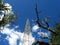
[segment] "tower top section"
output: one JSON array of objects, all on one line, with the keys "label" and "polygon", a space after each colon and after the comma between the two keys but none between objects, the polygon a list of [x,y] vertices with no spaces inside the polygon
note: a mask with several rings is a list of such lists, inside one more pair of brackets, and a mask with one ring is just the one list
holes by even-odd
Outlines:
[{"label": "tower top section", "polygon": [[25,29],[24,33],[26,34],[30,34],[30,24],[29,19],[27,19],[25,27]]}]

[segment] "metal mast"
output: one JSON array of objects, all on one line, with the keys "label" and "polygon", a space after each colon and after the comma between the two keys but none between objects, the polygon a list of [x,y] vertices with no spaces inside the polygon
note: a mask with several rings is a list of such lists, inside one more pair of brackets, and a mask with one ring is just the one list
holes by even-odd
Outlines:
[{"label": "metal mast", "polygon": [[27,19],[25,27],[25,29],[23,37],[22,45],[26,45],[27,42],[27,45],[31,45],[28,43],[30,42],[29,38],[30,32],[30,24],[29,19]]}]

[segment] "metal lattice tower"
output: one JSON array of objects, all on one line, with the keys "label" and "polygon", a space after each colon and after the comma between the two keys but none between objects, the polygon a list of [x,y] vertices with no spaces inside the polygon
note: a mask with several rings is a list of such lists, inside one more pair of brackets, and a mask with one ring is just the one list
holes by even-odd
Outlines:
[{"label": "metal lattice tower", "polygon": [[23,40],[21,45],[26,45],[25,41],[26,42],[27,42],[28,45],[31,45],[29,44],[29,40],[30,30],[30,26],[29,19],[27,19],[25,27],[24,35],[23,36]]}]

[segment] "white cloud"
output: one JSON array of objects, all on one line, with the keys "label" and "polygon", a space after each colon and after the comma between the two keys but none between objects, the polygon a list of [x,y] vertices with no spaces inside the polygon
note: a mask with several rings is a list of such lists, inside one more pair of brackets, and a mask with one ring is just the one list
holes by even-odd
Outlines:
[{"label": "white cloud", "polygon": [[38,30],[36,29],[39,29],[38,25],[34,25],[32,29],[34,32]]},{"label": "white cloud", "polygon": [[[26,40],[30,40],[28,41],[30,42],[26,41],[25,40],[24,45],[26,44],[27,45],[29,44],[28,43],[30,44],[29,45],[33,45],[32,44],[35,40],[31,33],[30,33],[28,37],[27,33],[25,39],[23,37],[24,33],[19,32],[14,30],[14,28],[12,29],[7,28],[7,25],[4,29],[4,30],[1,31],[2,34],[6,34],[7,36],[5,39],[9,41],[9,45],[17,45],[17,41],[18,39],[22,41],[18,43],[20,44],[18,45],[22,45],[23,39]],[[19,26],[14,27],[17,28]],[[8,26],[9,26],[9,25],[8,24]],[[29,36],[29,39],[28,38]]]},{"label": "white cloud", "polygon": [[40,35],[40,37],[45,38],[49,38],[50,32],[38,32],[38,35]]},{"label": "white cloud", "polygon": [[15,28],[18,28],[20,26],[15,26]]}]

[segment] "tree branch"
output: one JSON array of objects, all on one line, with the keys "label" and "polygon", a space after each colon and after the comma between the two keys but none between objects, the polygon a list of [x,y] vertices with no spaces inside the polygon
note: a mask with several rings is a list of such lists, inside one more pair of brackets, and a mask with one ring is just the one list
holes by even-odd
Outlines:
[{"label": "tree branch", "polygon": [[38,26],[47,30],[48,30],[54,34],[58,35],[53,29],[49,27],[49,25],[47,21],[45,21],[45,23],[47,26],[42,25],[40,21],[39,20],[39,16],[38,15],[39,13],[37,9],[37,3],[35,9],[36,12],[37,20],[34,21],[38,24]]},{"label": "tree branch", "polygon": [[31,45],[37,45],[35,44],[44,45],[53,45],[50,43],[40,41],[36,41]]}]

